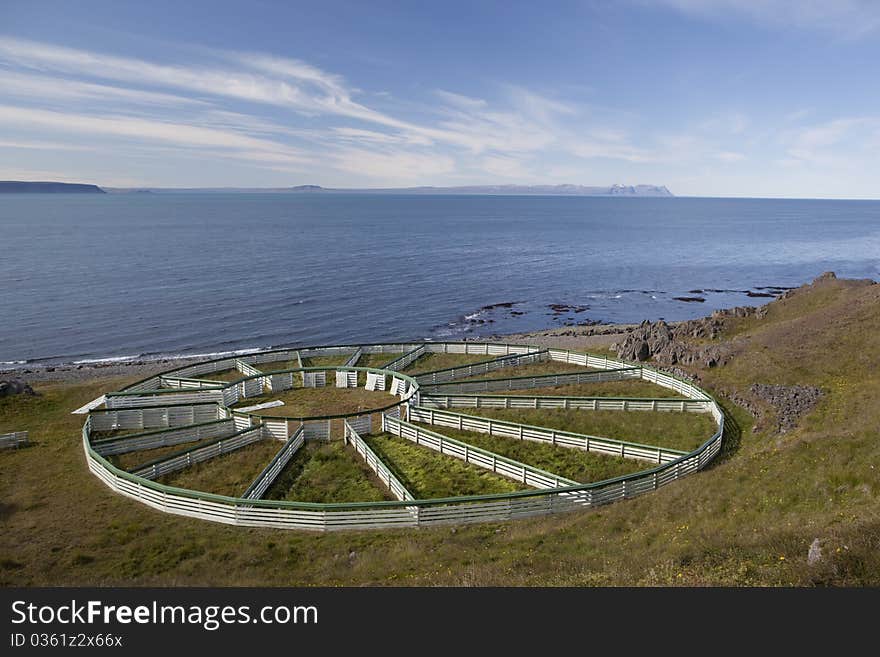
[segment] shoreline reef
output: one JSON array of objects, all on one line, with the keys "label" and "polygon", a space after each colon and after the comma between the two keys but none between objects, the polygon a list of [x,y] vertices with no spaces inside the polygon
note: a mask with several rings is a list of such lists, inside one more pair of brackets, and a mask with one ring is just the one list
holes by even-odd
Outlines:
[{"label": "shoreline reef", "polygon": [[[663,321],[622,324],[608,324],[590,321],[575,325],[558,325],[521,333],[463,335],[458,340],[469,342],[498,341],[526,344],[545,344],[560,348],[614,350],[619,357],[632,361],[652,360],[666,366],[701,364],[710,368],[724,361],[726,355],[714,349],[692,351],[682,347],[684,338],[713,339],[720,331],[720,323],[726,317],[762,317],[769,303],[775,300],[788,298],[797,290],[823,280],[836,279],[834,272],[825,272],[813,282],[797,288],[771,288],[779,293],[769,295],[764,306],[739,306],[715,311],[703,318],[668,322]],[[121,376],[143,378],[196,361],[207,360],[205,353],[200,355],[121,359],[111,358],[96,361],[46,364],[19,362],[0,368],[0,380],[18,379],[29,383],[40,382],[67,383],[87,381],[91,379]],[[482,310],[501,308],[508,309],[520,302],[508,302],[484,306]],[[261,350],[243,350],[239,353],[253,353]],[[577,312],[581,307],[565,306]]]}]

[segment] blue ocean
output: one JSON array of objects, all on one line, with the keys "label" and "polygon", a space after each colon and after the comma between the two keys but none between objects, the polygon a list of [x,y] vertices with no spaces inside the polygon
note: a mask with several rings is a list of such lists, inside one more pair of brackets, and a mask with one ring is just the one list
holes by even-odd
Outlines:
[{"label": "blue ocean", "polygon": [[845,277],[880,278],[880,202],[804,200],[334,194],[142,194],[92,195],[8,195],[0,197],[0,362],[72,362],[111,358],[215,353],[285,345],[424,339],[456,339],[594,322],[627,322],[661,318],[675,321],[704,315],[719,307],[762,304],[785,288],[799,285],[830,269]]}]

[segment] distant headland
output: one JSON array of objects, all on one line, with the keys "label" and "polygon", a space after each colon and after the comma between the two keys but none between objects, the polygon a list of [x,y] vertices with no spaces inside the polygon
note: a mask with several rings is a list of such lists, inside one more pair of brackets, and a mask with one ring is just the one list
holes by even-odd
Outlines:
[{"label": "distant headland", "polygon": [[[634,185],[587,186],[570,184],[550,185],[480,185],[447,187],[427,186],[392,188],[328,188],[312,184],[288,187],[268,188],[142,188],[138,191],[148,191],[156,193],[216,192],[235,193],[283,193],[306,194],[394,194],[417,195],[488,195],[511,196],[592,196],[615,197],[673,197],[672,193],[664,186],[640,184]],[[120,188],[105,188],[110,193],[130,192],[135,190]]]},{"label": "distant headland", "polygon": [[111,194],[129,193],[147,194],[200,193],[259,193],[312,194],[391,194],[414,195],[484,195],[507,196],[582,196],[605,197],[673,197],[667,186],[642,184],[632,185],[589,186],[569,184],[551,185],[479,185],[446,187],[428,186],[393,188],[328,188],[311,184],[287,187],[259,188],[232,187],[212,188],[174,188],[148,187],[128,188],[100,187],[96,185],[52,182],[0,181],[0,193],[28,193],[32,194],[59,193],[72,193]]},{"label": "distant headland", "polygon": [[79,184],[55,182],[0,181],[0,194],[4,193],[53,194],[63,193],[90,194],[105,194],[106,192],[96,185],[90,184]]}]

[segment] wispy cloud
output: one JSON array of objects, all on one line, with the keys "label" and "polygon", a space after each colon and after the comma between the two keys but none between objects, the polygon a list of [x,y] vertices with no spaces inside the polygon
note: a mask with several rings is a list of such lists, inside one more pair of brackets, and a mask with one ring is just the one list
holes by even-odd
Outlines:
[{"label": "wispy cloud", "polygon": [[654,0],[649,4],[659,4],[668,6],[689,15],[727,22],[732,18],[747,19],[767,27],[788,29],[795,28],[832,32],[847,38],[860,38],[880,30],[880,4],[874,0]]}]

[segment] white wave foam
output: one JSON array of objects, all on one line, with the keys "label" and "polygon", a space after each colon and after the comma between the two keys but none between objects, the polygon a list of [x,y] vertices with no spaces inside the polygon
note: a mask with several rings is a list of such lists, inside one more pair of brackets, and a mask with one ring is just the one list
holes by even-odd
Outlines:
[{"label": "white wave foam", "polygon": [[133,355],[112,357],[97,358],[91,359],[84,359],[73,361],[73,364],[93,364],[119,362],[126,362],[140,359],[142,355],[138,354]]}]

